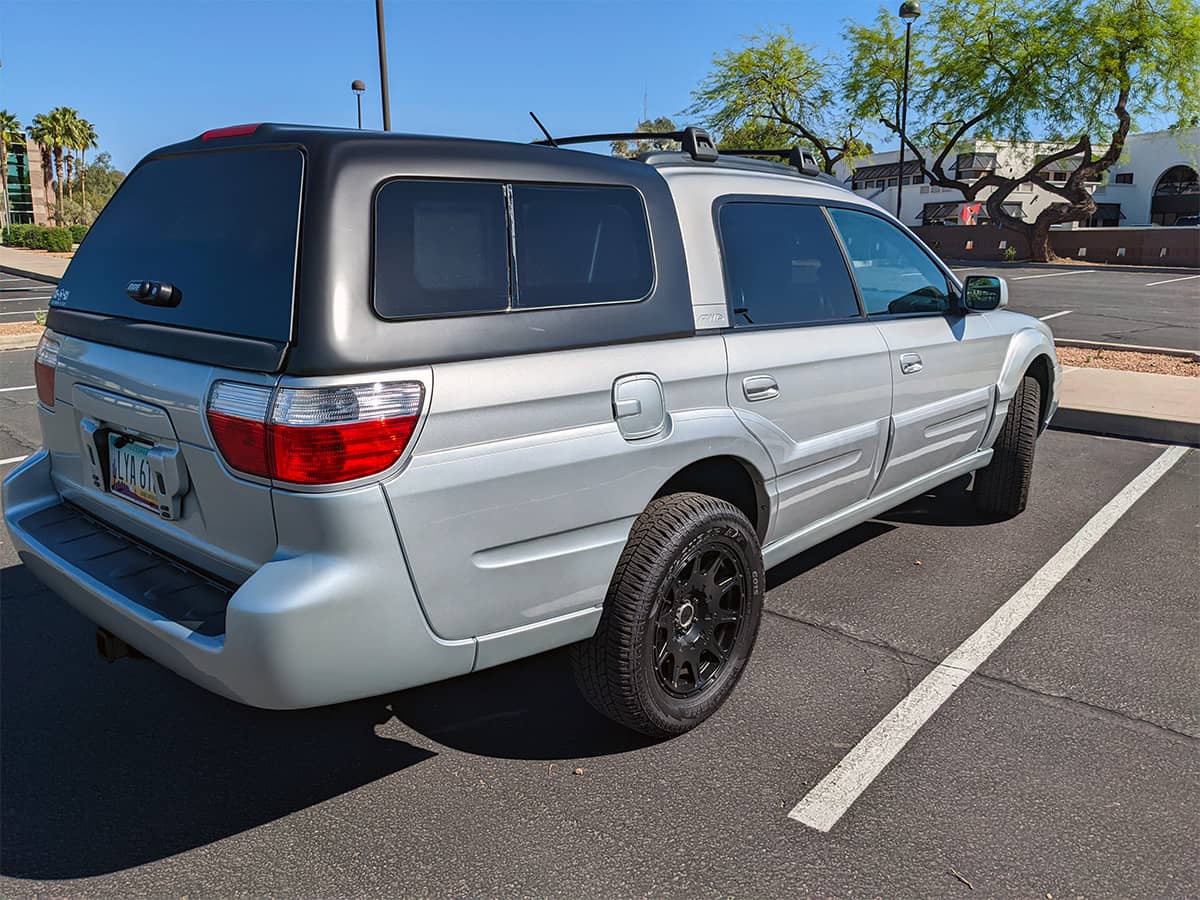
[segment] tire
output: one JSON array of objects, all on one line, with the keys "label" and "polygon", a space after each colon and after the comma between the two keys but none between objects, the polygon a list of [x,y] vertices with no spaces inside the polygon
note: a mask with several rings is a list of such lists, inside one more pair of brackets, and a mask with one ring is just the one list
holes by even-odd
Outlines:
[{"label": "tire", "polygon": [[616,568],[595,636],[571,648],[572,667],[581,692],[595,709],[619,723],[656,739],[686,733],[714,713],[734,689],[753,649],[761,617],[765,577],[759,540],[747,517],[730,503],[699,493],[677,493],[654,500],[636,520]]},{"label": "tire", "polygon": [[991,462],[976,474],[974,490],[977,508],[987,514],[1005,517],[1012,517],[1024,511],[1027,505],[1032,475],[1035,445],[1038,433],[1041,401],[1041,387],[1036,379],[1027,375],[1022,380],[1010,405],[1003,425],[993,447],[994,453]]}]

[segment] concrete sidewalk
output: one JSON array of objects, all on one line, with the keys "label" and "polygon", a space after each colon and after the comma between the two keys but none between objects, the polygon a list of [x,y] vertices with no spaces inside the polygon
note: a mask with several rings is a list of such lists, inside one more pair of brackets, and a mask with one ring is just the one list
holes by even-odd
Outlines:
[{"label": "concrete sidewalk", "polygon": [[1200,378],[1089,368],[1065,367],[1062,380],[1060,406],[1051,423],[1052,427],[1155,441],[1200,445]]},{"label": "concrete sidewalk", "polygon": [[0,245],[0,271],[29,278],[56,283],[63,275],[71,259],[40,252]]}]

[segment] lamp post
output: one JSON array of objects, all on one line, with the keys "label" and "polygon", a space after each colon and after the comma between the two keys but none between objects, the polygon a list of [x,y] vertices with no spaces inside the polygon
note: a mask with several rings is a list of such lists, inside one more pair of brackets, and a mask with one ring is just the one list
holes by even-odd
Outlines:
[{"label": "lamp post", "polygon": [[383,127],[383,131],[390,131],[390,110],[388,84],[386,45],[384,19],[383,0],[376,0],[377,35],[381,84],[381,94]]},{"label": "lamp post", "polygon": [[901,218],[902,193],[904,178],[906,127],[910,52],[911,42],[911,29],[913,21],[921,15],[920,0],[904,0],[899,9],[899,17],[905,21],[905,51],[900,122],[900,134],[899,171],[897,188],[896,211],[897,218]]},{"label": "lamp post", "polygon": [[357,107],[357,120],[358,128],[362,130],[362,116],[361,97],[365,90],[365,83],[359,79],[352,81],[351,88],[352,92],[356,95]]}]

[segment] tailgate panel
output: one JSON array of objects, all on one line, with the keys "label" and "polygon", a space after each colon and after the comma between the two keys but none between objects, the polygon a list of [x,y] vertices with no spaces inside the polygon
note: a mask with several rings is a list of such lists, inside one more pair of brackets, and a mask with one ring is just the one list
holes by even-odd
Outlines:
[{"label": "tailgate panel", "polygon": [[[230,581],[241,581],[273,556],[277,544],[270,486],[230,473],[213,448],[204,415],[204,405],[213,380],[230,377],[246,383],[273,384],[275,376],[235,372],[202,364],[160,357],[63,336],[55,378],[55,408],[41,410],[44,441],[52,456],[52,475],[59,493],[98,519],[200,569]],[[157,471],[165,477],[166,493],[174,497],[173,508],[161,515],[108,492],[107,451],[109,433],[130,435],[153,443],[157,449]]]}]

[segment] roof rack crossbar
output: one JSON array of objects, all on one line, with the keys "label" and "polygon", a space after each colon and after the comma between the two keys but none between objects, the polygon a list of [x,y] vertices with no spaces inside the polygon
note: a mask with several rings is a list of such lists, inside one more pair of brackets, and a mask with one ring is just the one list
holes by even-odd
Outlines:
[{"label": "roof rack crossbar", "polygon": [[716,161],[719,155],[715,145],[705,130],[689,126],[681,131],[656,133],[638,132],[617,132],[558,137],[548,140],[533,141],[534,145],[553,146],[624,140],[672,140],[680,142],[684,152],[699,161]]},{"label": "roof rack crossbar", "polygon": [[780,158],[786,160],[789,165],[795,168],[802,174],[815,176],[819,173],[814,154],[809,150],[794,146],[790,148],[770,149],[726,149],[722,148],[720,152],[725,155],[752,157],[756,156]]}]

